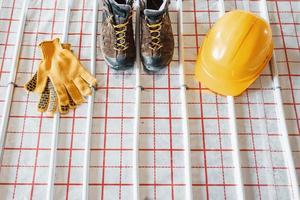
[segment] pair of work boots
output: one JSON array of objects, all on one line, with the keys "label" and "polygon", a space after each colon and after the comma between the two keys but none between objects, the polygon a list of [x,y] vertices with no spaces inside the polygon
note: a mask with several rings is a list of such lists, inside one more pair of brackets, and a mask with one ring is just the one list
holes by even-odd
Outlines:
[{"label": "pair of work boots", "polygon": [[[170,0],[140,0],[140,14],[141,18],[140,27],[141,32],[140,37],[141,44],[140,45],[142,62],[146,71],[155,72],[169,65],[172,59],[174,50],[174,40],[170,18],[168,12],[168,7],[170,3]],[[136,55],[136,48],[134,40],[133,26],[132,22],[133,0],[104,0],[104,6],[101,41],[101,47],[104,58],[107,64],[114,69],[119,70],[125,70],[134,66]]]}]

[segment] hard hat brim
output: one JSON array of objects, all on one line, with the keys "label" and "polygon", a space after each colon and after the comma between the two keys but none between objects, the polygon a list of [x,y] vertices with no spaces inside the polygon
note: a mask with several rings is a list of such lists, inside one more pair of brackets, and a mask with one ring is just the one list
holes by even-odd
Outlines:
[{"label": "hard hat brim", "polygon": [[270,47],[271,50],[268,56],[265,61],[260,68],[261,70],[254,76],[250,79],[246,80],[234,81],[236,80],[226,80],[226,81],[221,78],[218,78],[214,77],[206,71],[204,69],[208,68],[207,67],[207,66],[204,67],[202,61],[201,63],[201,59],[198,59],[196,66],[197,72],[196,70],[195,76],[196,80],[204,84],[205,87],[218,94],[225,96],[238,96],[242,94],[260,75],[260,74],[269,62],[272,56],[273,47]]},{"label": "hard hat brim", "polygon": [[212,76],[205,71],[204,71],[202,67],[201,67],[199,71],[196,71],[199,73],[196,73],[195,77],[197,81],[201,82],[207,88],[215,93],[225,96],[238,96],[242,93],[255,81],[257,77],[249,81],[245,82],[233,82],[235,81],[230,82],[226,81],[226,83],[223,81],[221,81],[212,77]]}]

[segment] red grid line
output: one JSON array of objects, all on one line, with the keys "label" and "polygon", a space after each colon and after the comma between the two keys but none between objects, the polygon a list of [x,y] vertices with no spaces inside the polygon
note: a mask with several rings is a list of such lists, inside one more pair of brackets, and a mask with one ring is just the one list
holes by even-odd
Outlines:
[{"label": "red grid line", "polygon": [[[199,118],[203,119],[201,121],[202,139],[202,143],[204,150],[203,156],[204,162],[205,169],[204,167],[205,173],[205,185],[206,195],[206,199],[209,200],[209,196],[208,179],[207,164],[206,151],[205,134],[204,136],[205,131],[204,122],[203,117],[204,119],[203,113],[203,109],[202,105],[203,101],[202,96],[202,87],[200,82],[199,85],[199,93],[200,101],[199,105],[200,107],[201,117]],[[198,25],[196,13],[194,12],[193,11],[194,19],[194,23],[195,31],[196,39],[195,37],[196,45],[197,49],[199,49],[198,33],[198,28],[197,23]],[[196,2],[197,1],[193,0],[193,5],[195,11],[196,9]],[[193,151],[192,149],[191,151]],[[208,2],[207,3],[208,5]]]},{"label": "red grid line", "polygon": [[[106,155],[106,148],[107,138],[107,134],[108,118],[107,119],[108,113],[108,98],[109,92],[108,87],[106,90],[106,100],[105,109],[105,113],[104,134],[104,142],[103,140],[104,147],[103,152],[103,156],[102,167],[103,165],[102,172],[102,179],[101,196],[101,200],[105,199],[104,198],[104,189],[105,177],[105,173]],[[106,82],[107,87],[109,86],[109,73],[110,69],[111,68],[107,67],[107,74],[108,74],[106,78],[107,81]]]},{"label": "red grid line", "polygon": [[171,194],[172,200],[174,200],[174,186],[173,188],[174,180],[173,162],[173,136],[172,119],[172,114],[171,97],[171,92],[170,85],[171,87],[170,72],[170,66],[168,66],[168,98],[169,116],[169,129],[170,135],[169,139],[170,145],[170,161],[171,179],[171,186],[172,184],[171,190]]},{"label": "red grid line", "polygon": [[[222,167],[225,169],[232,169],[235,167],[233,166],[207,166],[207,168],[214,169],[222,169]],[[259,166],[258,169],[274,169],[272,170],[281,169],[289,169],[286,167],[271,167]],[[35,166],[33,165],[23,165],[18,167],[25,168],[32,168]],[[141,169],[144,168],[148,168],[152,169],[155,167],[153,166],[148,165],[146,166],[142,166],[138,167]],[[156,168],[159,168],[168,169],[172,167],[168,166],[161,166],[157,165]],[[109,168],[114,168],[119,169],[120,167],[119,165],[115,166],[109,166],[107,165],[104,167]],[[10,168],[15,167],[18,165],[3,165],[3,167]],[[57,165],[57,168],[68,168],[68,166],[66,165]],[[182,169],[185,167],[183,166],[173,166],[173,169]],[[49,166],[45,165],[38,165],[35,167],[40,168],[46,168]],[[257,167],[248,166],[247,167],[243,167],[241,168],[248,169],[254,169]],[[131,169],[132,169],[132,166],[124,166],[124,165],[120,168],[126,169],[124,168]],[[103,168],[103,166],[89,166],[92,168]],[[73,165],[73,168],[83,168],[83,166],[79,166]],[[204,168],[204,166],[193,166],[193,168]],[[299,169],[298,167],[297,169]]]},{"label": "red grid line", "polygon": [[[257,158],[256,152],[257,150],[255,146],[255,139],[253,133],[254,132],[253,129],[253,124],[251,116],[251,109],[249,105],[248,103],[248,111],[250,124],[251,136],[252,146],[253,150],[247,150],[251,152],[253,151],[253,153],[255,164],[255,169],[257,185],[259,194],[259,199],[262,199],[262,197],[260,185],[260,181],[258,173],[258,169]],[[249,103],[249,95],[248,91],[246,92],[247,100]],[[242,151],[241,149],[240,151]]]},{"label": "red grid line", "polygon": [[[278,198],[278,194],[277,189],[279,189],[275,187],[277,187],[275,181],[276,176],[275,178],[274,168],[271,170],[273,170],[272,177],[274,182],[273,183],[275,188],[275,192],[276,198]],[[262,134],[265,135],[267,134],[268,140],[268,145],[270,155],[272,153],[269,137],[270,137],[269,132],[270,131],[265,131],[267,132]],[[264,99],[264,94],[265,93],[261,92],[262,97],[262,101],[263,105],[266,105],[266,102],[264,101],[265,97]],[[272,166],[274,166],[273,158],[270,156],[271,167]],[[264,117],[266,121],[267,119],[266,120],[267,116],[266,115],[264,110]],[[262,82],[260,78],[260,84],[262,88]],[[255,133],[252,133],[253,138],[255,135]],[[248,101],[248,106],[249,108],[250,104]],[[256,132],[257,134],[257,131]]]},{"label": "red grid line", "polygon": [[[119,184],[122,184],[122,169],[123,153],[123,136],[124,122],[124,118],[123,120],[124,114],[124,89],[123,89],[122,88],[122,92],[121,97],[122,95],[121,102],[121,129],[120,136],[121,134],[120,148],[121,146],[120,151],[120,165],[119,180]],[[119,200],[123,199],[122,198],[122,189],[120,185],[119,190]],[[124,88],[124,82],[125,77],[124,76],[124,71],[122,74],[122,87]]]},{"label": "red grid line", "polygon": [[[154,180],[154,200],[158,199],[157,198],[157,185],[158,187],[157,181],[157,177],[156,160],[156,153],[158,149],[156,147],[156,114],[156,107],[154,103],[153,106],[153,139],[153,147],[154,145],[153,152],[153,157],[154,169],[153,167],[154,174],[153,172]],[[153,75],[153,96],[152,98],[153,102],[156,102],[156,96],[155,79],[155,75]],[[140,148],[139,150],[141,150]]]}]

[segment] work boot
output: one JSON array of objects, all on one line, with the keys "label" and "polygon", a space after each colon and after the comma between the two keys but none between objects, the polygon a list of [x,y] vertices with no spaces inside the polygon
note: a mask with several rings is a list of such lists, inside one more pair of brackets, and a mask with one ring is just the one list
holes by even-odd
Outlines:
[{"label": "work boot", "polygon": [[158,71],[162,69],[169,65],[172,59],[174,51],[174,40],[171,23],[168,11],[168,7],[170,3],[170,0],[140,0],[141,10],[141,54],[142,60],[144,67],[147,71],[154,72]]},{"label": "work boot", "polygon": [[119,70],[124,70],[134,66],[136,54],[132,21],[132,8],[133,0],[104,0],[104,8],[102,26],[101,45],[102,52],[105,60],[108,65],[114,69]]}]

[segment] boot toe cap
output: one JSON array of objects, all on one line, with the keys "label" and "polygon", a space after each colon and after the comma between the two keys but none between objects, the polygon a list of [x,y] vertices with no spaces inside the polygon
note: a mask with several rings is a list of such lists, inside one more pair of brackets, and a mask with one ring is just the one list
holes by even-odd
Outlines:
[{"label": "boot toe cap", "polygon": [[105,57],[105,60],[110,67],[117,70],[124,70],[130,68],[132,68],[134,65],[135,60],[134,58],[130,58],[123,56],[125,57],[119,57],[115,58],[109,57]]},{"label": "boot toe cap", "polygon": [[162,57],[163,56],[157,56],[153,57],[147,56],[142,56],[143,63],[146,69],[150,71],[158,71],[162,69],[167,67],[170,63],[171,59],[167,59]]}]

